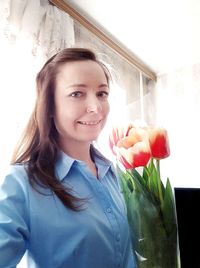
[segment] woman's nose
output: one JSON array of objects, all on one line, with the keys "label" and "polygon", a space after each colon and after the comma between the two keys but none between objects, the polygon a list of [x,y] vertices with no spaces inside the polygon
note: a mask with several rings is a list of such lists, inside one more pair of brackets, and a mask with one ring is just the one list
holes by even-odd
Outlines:
[{"label": "woman's nose", "polygon": [[96,113],[97,113],[101,111],[102,109],[102,107],[98,100],[99,99],[90,98],[90,100],[88,100],[87,107],[87,113],[93,113],[91,112]]}]

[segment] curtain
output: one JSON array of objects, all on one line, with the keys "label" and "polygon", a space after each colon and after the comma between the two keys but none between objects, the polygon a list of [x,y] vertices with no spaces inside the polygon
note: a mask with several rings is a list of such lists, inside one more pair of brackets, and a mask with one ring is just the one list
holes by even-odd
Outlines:
[{"label": "curtain", "polygon": [[[22,39],[31,42],[33,56],[37,54],[38,50],[42,49],[43,54],[47,57],[52,55],[60,50],[65,47],[71,46],[74,42],[74,38],[73,21],[69,16],[69,15],[55,7],[46,0],[5,0],[0,3],[0,31],[1,37],[7,38],[10,44],[15,44]],[[39,50],[39,54],[41,53]]]},{"label": "curtain", "polygon": [[0,82],[1,86],[0,95],[0,122],[1,126],[0,139],[0,164],[1,168],[0,175],[9,163],[13,149],[22,131],[26,124],[32,110],[35,99],[35,78],[36,74],[42,66],[46,59],[65,47],[73,46],[74,42],[74,30],[73,21],[68,15],[51,4],[46,0],[0,0]]}]

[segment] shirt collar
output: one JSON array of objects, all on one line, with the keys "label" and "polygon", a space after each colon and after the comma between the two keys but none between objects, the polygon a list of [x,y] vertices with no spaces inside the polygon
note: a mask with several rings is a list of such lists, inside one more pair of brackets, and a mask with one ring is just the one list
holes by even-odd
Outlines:
[{"label": "shirt collar", "polygon": [[[79,160],[73,158],[64,153],[65,152],[60,151],[58,155],[56,163],[55,168],[56,175],[61,182],[67,175],[74,164],[76,163],[81,165],[83,162]],[[101,177],[102,179],[109,169],[110,168],[114,169],[113,168],[113,165],[111,161],[104,157],[97,149],[93,147],[93,149],[94,155],[93,155],[96,166],[97,164],[99,175],[100,173]]]},{"label": "shirt collar", "polygon": [[106,158],[94,147],[93,148],[94,155],[93,155],[95,163],[98,169],[98,177],[99,179],[103,179],[104,177],[107,173],[110,168],[111,168],[113,172],[114,170],[114,168],[112,162]]},{"label": "shirt collar", "polygon": [[68,173],[71,168],[73,164],[76,160],[72,158],[63,152],[61,150],[58,155],[55,167],[56,177],[57,175],[58,179],[62,181]]}]

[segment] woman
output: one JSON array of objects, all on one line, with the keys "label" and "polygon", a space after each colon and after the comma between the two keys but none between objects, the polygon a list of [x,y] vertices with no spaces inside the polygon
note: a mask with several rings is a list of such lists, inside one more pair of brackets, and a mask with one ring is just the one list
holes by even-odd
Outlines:
[{"label": "woman", "polygon": [[92,143],[99,135],[105,124],[109,111],[109,105],[108,100],[110,75],[105,66],[100,62],[91,50],[80,48],[68,48],[60,52],[47,61],[37,76],[37,98],[34,110],[22,139],[15,153],[11,170],[4,180],[0,189],[0,268],[15,267],[27,250],[28,255],[29,267],[50,268],[112,268],[117,267],[126,268],[135,267],[134,260],[132,255],[124,202],[119,189],[119,185],[111,163],[96,150]]}]

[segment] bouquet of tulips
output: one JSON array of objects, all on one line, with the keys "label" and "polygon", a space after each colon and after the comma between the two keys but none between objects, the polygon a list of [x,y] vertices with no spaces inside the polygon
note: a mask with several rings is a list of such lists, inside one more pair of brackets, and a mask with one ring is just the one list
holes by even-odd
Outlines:
[{"label": "bouquet of tulips", "polygon": [[165,185],[162,183],[160,172],[160,160],[170,156],[169,144],[167,131],[163,128],[153,127],[140,127],[130,124],[125,127],[114,127],[109,138],[111,148],[117,160],[117,169],[121,180],[122,188],[127,208],[127,214],[130,227],[131,237],[133,247],[139,267],[146,268],[175,268],[180,267],[178,240],[178,235],[174,195],[168,178]]}]

